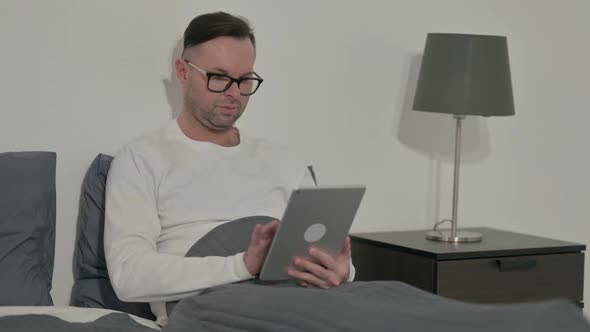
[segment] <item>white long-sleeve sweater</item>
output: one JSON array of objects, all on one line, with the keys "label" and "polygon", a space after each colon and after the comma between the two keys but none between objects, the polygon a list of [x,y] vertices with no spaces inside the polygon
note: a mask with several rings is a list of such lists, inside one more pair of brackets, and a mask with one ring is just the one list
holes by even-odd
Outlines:
[{"label": "white long-sleeve sweater", "polygon": [[[133,141],[117,153],[109,171],[106,192],[104,247],[109,274],[114,290],[124,302],[145,302],[158,303],[178,300],[193,295],[206,288],[251,278],[243,262],[243,253],[228,257],[183,257],[189,248],[206,233],[222,223],[246,216],[265,215],[277,218],[281,217],[292,189],[301,185],[312,185],[313,181],[305,165],[283,147],[240,133],[240,144],[234,147],[224,147],[211,143],[191,140],[182,133],[176,120],[154,133]],[[355,276],[352,268],[350,281]]]}]

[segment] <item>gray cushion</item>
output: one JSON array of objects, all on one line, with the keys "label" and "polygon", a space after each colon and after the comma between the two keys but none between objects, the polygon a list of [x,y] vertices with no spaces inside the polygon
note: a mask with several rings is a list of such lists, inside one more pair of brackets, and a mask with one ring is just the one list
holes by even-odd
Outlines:
[{"label": "gray cushion", "polygon": [[258,224],[265,225],[276,219],[268,216],[251,216],[238,219],[228,222],[216,227],[201,238],[187,251],[185,257],[198,257],[215,256],[228,257],[246,251],[250,243],[251,237],[255,227]]},{"label": "gray cushion", "polygon": [[56,169],[56,154],[52,152],[12,152],[8,153],[0,153],[0,305],[24,306],[53,305],[51,293],[54,258],[56,211],[55,173]]},{"label": "gray cushion", "polygon": [[109,279],[105,258],[103,241],[104,227],[105,190],[107,177],[113,157],[108,155],[99,154],[90,165],[83,182],[80,199],[78,221],[78,239],[75,251],[75,265],[74,269],[75,279],[72,293],[73,305],[82,307],[103,308],[122,311],[153,320],[155,319],[147,303],[131,303],[123,302],[116,296]]},{"label": "gray cushion", "polygon": [[[250,243],[252,233],[257,224],[265,225],[276,219],[268,216],[250,216],[231,221],[218,226],[210,231],[197,241],[187,252],[185,257],[200,257],[213,256],[228,257],[246,251]],[[166,309],[169,316],[178,301],[166,302]],[[254,280],[248,280],[244,282],[257,282]]]}]

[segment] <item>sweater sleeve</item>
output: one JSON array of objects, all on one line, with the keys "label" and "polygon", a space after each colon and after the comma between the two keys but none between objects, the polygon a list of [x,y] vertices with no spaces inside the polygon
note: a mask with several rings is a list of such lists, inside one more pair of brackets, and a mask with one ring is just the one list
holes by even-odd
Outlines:
[{"label": "sweater sleeve", "polygon": [[105,255],[110,279],[117,295],[121,300],[129,302],[173,301],[193,295],[206,288],[248,279],[252,277],[248,272],[243,261],[243,253],[228,257],[184,257],[157,252],[157,243],[161,230],[156,203],[156,182],[154,173],[141,157],[127,147],[119,152],[113,161],[107,178],[104,239]]}]

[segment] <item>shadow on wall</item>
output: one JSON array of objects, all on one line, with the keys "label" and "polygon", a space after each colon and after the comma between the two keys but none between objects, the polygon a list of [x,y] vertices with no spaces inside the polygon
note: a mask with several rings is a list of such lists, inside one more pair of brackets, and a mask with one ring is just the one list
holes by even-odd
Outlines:
[{"label": "shadow on wall", "polygon": [[[408,58],[403,77],[404,82],[400,85],[403,91],[401,90],[397,99],[401,101],[397,131],[397,138],[406,147],[428,158],[429,165],[427,177],[427,217],[424,224],[425,228],[431,228],[436,222],[450,216],[440,216],[441,177],[442,163],[449,163],[451,172],[446,178],[452,179],[452,169],[454,161],[455,137],[455,120],[452,115],[427,112],[413,111],[413,102],[422,59],[422,55],[415,55]],[[485,119],[473,116],[469,116],[463,121],[461,147],[461,165],[478,162],[487,159],[490,153],[489,132]],[[395,123],[392,134],[396,134]],[[444,202],[450,206],[452,202]]]},{"label": "shadow on wall", "polygon": [[171,114],[171,118],[176,118],[180,113],[182,111],[183,101],[182,93],[176,75],[176,67],[175,63],[177,59],[181,57],[183,49],[183,38],[179,38],[172,51],[170,59],[170,74],[168,78],[163,78],[162,81],[165,91],[168,103],[170,107]]}]

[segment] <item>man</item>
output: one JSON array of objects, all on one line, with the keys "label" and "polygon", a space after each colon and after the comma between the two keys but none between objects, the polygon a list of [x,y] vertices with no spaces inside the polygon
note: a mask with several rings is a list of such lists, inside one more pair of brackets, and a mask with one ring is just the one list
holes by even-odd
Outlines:
[{"label": "man", "polygon": [[[250,96],[256,92],[263,80],[253,70],[256,55],[255,38],[247,22],[229,14],[219,12],[199,16],[192,20],[185,32],[182,58],[176,60],[176,72],[183,92],[184,108],[176,120],[154,133],[133,141],[118,152],[111,166],[106,189],[105,250],[110,279],[117,296],[126,302],[150,302],[152,310],[158,319],[165,321],[164,302],[175,301],[198,293],[205,288],[250,279],[259,273],[278,225],[278,220],[264,226],[257,225],[251,236],[250,244],[245,252],[229,257],[183,257],[188,249],[201,237],[220,224],[242,217],[257,215],[280,217],[284,211],[290,191],[300,185],[313,184],[312,177],[301,162],[284,148],[251,136],[234,126],[247,106]],[[350,258],[350,244],[348,238],[341,253],[335,258],[319,250],[309,252],[319,263],[297,257],[293,263],[299,269],[290,269],[289,275],[302,286],[330,288],[355,277]]]}]

